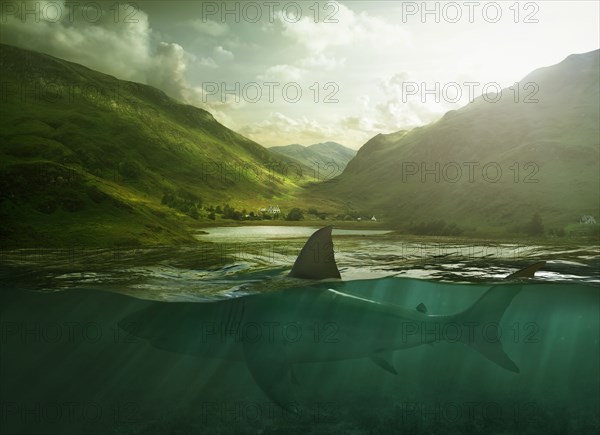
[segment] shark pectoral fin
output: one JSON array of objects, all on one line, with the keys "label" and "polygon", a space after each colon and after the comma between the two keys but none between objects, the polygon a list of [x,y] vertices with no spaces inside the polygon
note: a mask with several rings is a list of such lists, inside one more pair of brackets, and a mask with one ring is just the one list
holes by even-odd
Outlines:
[{"label": "shark pectoral fin", "polygon": [[483,341],[472,344],[473,347],[488,359],[503,368],[515,373],[520,373],[520,370],[516,364],[512,361],[504,351],[502,344],[498,341],[491,341],[489,342]]},{"label": "shark pectoral fin", "polygon": [[535,263],[529,266],[511,274],[504,278],[504,279],[527,278],[533,278],[536,272],[543,267],[547,263],[544,261],[540,261],[542,262]]},{"label": "shark pectoral fin", "polygon": [[426,313],[425,314],[428,312],[427,308],[424,303],[420,303],[416,308],[416,310],[422,313]]},{"label": "shark pectoral fin", "polygon": [[292,399],[292,395],[290,382],[291,378],[291,368],[285,356],[285,351],[282,346],[275,343],[268,343],[260,341],[255,343],[244,342],[243,346],[246,363],[251,374],[256,383],[269,398],[272,401],[287,411],[295,414],[299,414],[300,410],[297,402]]},{"label": "shark pectoral fin", "polygon": [[398,373],[394,367],[392,361],[392,352],[384,352],[375,354],[370,357],[373,362],[377,365],[391,374],[398,375]]},{"label": "shark pectoral fin", "polygon": [[304,279],[315,279],[317,280],[331,278],[341,278],[340,274],[335,261],[332,237],[332,226],[328,226],[318,230],[312,234],[302,249],[293,266],[293,267],[287,276]]}]

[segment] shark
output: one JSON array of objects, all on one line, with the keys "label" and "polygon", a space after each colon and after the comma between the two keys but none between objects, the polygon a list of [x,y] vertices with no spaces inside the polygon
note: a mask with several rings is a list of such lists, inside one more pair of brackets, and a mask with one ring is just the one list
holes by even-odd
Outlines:
[{"label": "shark", "polygon": [[[422,302],[415,309],[360,297],[324,287],[299,286],[211,302],[154,302],[122,319],[118,326],[136,337],[146,340],[155,348],[186,355],[245,362],[255,382],[271,401],[290,412],[299,414],[300,408],[294,397],[294,384],[299,384],[294,369],[297,364],[369,358],[379,367],[394,375],[398,374],[392,363],[393,352],[442,341],[461,343],[473,349],[503,369],[516,373],[521,371],[505,352],[495,328],[489,328],[489,324],[498,324],[509,305],[522,288],[520,278],[531,278],[546,262],[538,262],[509,275],[506,279],[514,282],[509,285],[494,285],[469,307],[456,314],[431,314]],[[337,280],[341,278],[334,256],[331,226],[318,229],[306,242],[288,275],[291,280]]]}]

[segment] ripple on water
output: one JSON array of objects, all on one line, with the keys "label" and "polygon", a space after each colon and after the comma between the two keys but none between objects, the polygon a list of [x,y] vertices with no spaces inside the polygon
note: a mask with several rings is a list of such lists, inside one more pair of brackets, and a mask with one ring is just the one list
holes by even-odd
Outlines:
[{"label": "ripple on water", "polygon": [[[58,250],[26,250],[4,251],[0,263],[0,276],[4,285],[39,291],[57,291],[89,288],[113,291],[149,299],[168,300],[208,300],[238,296],[255,292],[268,291],[292,285],[286,276],[303,244],[306,230],[310,234],[313,229],[308,227],[282,227],[294,234],[302,234],[302,240],[293,236],[266,242],[262,240],[233,245],[226,241],[179,249],[167,248],[124,250],[88,250],[80,256],[77,252]],[[547,264],[535,277],[541,281],[576,282],[596,285],[600,283],[600,254],[597,246],[564,247],[512,244],[422,243],[362,235],[358,237],[334,237],[336,257],[342,277],[345,281],[390,277],[422,279],[447,282],[496,282],[518,269],[537,261],[546,260]]]}]

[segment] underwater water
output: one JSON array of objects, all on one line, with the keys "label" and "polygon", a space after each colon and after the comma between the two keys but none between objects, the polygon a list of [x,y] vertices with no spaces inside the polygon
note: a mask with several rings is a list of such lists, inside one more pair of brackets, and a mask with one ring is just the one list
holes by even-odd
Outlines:
[{"label": "underwater water", "polygon": [[[600,293],[597,248],[500,245],[491,246],[459,244],[410,244],[372,235],[335,237],[336,255],[343,280],[311,281],[288,280],[285,276],[303,243],[305,235],[273,241],[224,242],[200,249],[4,251],[2,259],[0,393],[0,425],[3,433],[36,434],[269,434],[281,433],[422,434],[473,433],[506,434],[596,434],[600,428]],[[432,316],[462,313],[493,285],[496,292],[515,291],[515,295],[499,323],[493,325],[486,311],[477,320],[497,331],[506,354],[518,366],[519,374],[502,368],[467,344],[450,339],[394,351],[388,360],[397,374],[390,373],[366,357],[294,363],[292,377],[283,391],[297,407],[294,412],[275,404],[250,368],[258,362],[266,374],[278,374],[281,353],[291,349],[294,337],[244,352],[255,361],[226,359],[219,348],[214,355],[191,354],[189,346],[202,346],[197,329],[219,303],[235,300],[268,301],[269,310],[261,312],[263,325],[274,321],[300,325],[299,295],[334,291],[414,310],[422,302]],[[372,318],[349,311],[320,309],[311,331],[294,329],[288,334],[306,333],[318,348],[342,352],[365,345],[354,337],[364,333],[365,340],[398,335],[393,312],[385,328],[373,328]],[[500,281],[504,276],[540,259],[549,261],[536,279],[516,283]],[[123,327],[123,320],[132,317],[153,327],[140,335]],[[237,316],[243,321],[246,312],[215,311],[211,319],[226,323]],[[160,310],[165,307],[187,307],[163,317]]]}]

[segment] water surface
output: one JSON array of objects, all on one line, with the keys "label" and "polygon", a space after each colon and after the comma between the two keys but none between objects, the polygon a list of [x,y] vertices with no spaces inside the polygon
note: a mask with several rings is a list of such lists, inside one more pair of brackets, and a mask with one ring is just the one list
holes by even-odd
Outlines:
[{"label": "water surface", "polygon": [[[600,254],[597,246],[541,245],[455,241],[446,243],[393,237],[382,232],[334,231],[335,252],[342,279],[319,282],[289,279],[285,277],[313,227],[230,227],[209,229],[196,247],[117,249],[25,249],[2,252],[0,264],[0,301],[2,357],[0,361],[0,422],[7,433],[36,434],[271,434],[390,433],[435,434],[441,433],[558,434],[597,433],[600,428],[600,323]],[[398,375],[384,371],[368,358],[296,365],[293,391],[304,412],[293,415],[274,405],[257,385],[244,363],[183,355],[150,346],[147,341],[123,333],[118,322],[149,304],[189,301],[206,304],[222,298],[260,297],[260,293],[288,288],[291,292],[329,289],[414,310],[422,302],[432,314],[451,314],[465,310],[492,285],[505,284],[501,279],[518,269],[542,259],[548,262],[536,279],[525,282],[499,324],[504,350],[520,368],[520,374],[505,371],[462,343],[441,342],[395,352],[388,358]],[[334,316],[321,321],[335,325]]]},{"label": "water surface", "polygon": [[[61,249],[25,249],[1,252],[0,271],[4,281],[20,288],[41,291],[60,291],[71,288],[87,288],[104,289],[147,299],[164,300],[196,300],[238,296],[249,293],[267,291],[289,285],[285,278],[309,235],[317,229],[312,227],[245,226],[209,228],[197,237],[201,243],[195,247],[89,249],[85,248]],[[441,242],[388,235],[386,230],[334,230],[333,237],[336,260],[344,281],[390,277],[407,277],[442,282],[497,282],[514,271],[541,260],[548,262],[537,275],[539,281],[600,284],[600,250],[598,246],[538,245],[460,241]]]}]

